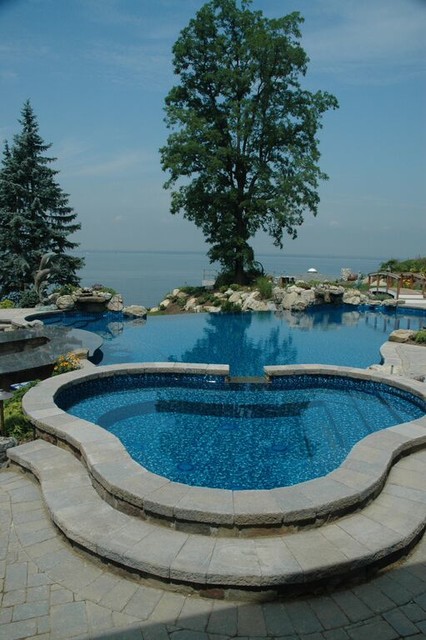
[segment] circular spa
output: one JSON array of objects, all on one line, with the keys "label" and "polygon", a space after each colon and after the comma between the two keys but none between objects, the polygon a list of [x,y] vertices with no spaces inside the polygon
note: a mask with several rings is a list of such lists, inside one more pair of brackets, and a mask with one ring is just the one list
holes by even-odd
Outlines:
[{"label": "circular spa", "polygon": [[341,465],[357,442],[378,431],[421,418],[426,412],[426,400],[400,388],[376,381],[341,375],[302,373],[298,375],[272,376],[269,381],[254,383],[231,383],[223,376],[175,375],[171,373],[124,374],[90,379],[64,388],[55,397],[56,404],[64,411],[102,427],[117,437],[134,460],[150,472],[174,482],[193,486],[237,491],[246,490],[266,490],[294,485],[325,476]]}]

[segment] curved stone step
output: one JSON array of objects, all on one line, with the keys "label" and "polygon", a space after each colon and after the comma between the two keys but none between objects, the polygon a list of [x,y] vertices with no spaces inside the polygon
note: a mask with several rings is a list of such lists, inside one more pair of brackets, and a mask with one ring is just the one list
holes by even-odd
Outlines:
[{"label": "curved stone step", "polygon": [[382,566],[407,553],[422,535],[426,525],[426,487],[423,480],[426,461],[426,451],[420,451],[400,460],[391,470],[381,494],[365,509],[319,528],[266,537],[229,538],[206,536],[178,531],[122,513],[103,501],[92,485],[85,467],[70,453],[40,439],[8,450],[10,461],[34,474],[40,483],[45,502],[53,520],[71,542],[104,559],[148,577],[203,591],[207,594],[223,597],[235,590],[275,594],[283,591],[308,589],[325,580],[338,581],[356,573],[363,573],[373,567]]}]

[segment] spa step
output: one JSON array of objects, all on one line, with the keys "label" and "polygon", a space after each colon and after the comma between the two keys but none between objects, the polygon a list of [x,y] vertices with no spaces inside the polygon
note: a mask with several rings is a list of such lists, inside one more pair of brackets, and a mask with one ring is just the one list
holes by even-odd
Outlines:
[{"label": "spa step", "polygon": [[407,553],[422,535],[426,525],[426,487],[424,483],[424,468],[426,464],[426,450],[411,454],[394,465],[380,495],[361,512],[352,514],[316,529],[266,537],[232,538],[206,536],[179,531],[124,514],[103,501],[92,485],[85,467],[69,452],[42,440],[37,440],[8,450],[11,462],[32,473],[39,480],[46,505],[54,522],[71,542],[103,559],[137,572],[142,576],[193,589],[218,597],[226,597],[240,591],[273,595],[282,592],[307,590],[325,581],[337,582],[356,575],[365,576],[370,569],[384,566]]}]

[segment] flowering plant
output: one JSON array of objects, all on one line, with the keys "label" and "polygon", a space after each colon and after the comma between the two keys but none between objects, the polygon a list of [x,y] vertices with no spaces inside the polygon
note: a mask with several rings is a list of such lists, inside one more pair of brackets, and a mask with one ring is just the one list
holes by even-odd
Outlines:
[{"label": "flowering plant", "polygon": [[57,375],[71,371],[73,371],[81,368],[81,364],[79,359],[76,355],[72,353],[67,353],[69,354],[62,355],[57,358],[55,366],[54,365],[53,375]]}]

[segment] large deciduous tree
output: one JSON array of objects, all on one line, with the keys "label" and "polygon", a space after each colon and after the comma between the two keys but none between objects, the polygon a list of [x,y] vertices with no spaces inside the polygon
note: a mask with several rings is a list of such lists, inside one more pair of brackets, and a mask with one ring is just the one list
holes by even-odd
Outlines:
[{"label": "large deciduous tree", "polygon": [[6,142],[0,174],[0,286],[3,295],[15,292],[23,293],[31,289],[42,258],[47,254],[52,254],[50,280],[51,284],[78,284],[77,270],[81,268],[84,260],[65,253],[79,245],[70,240],[69,236],[80,229],[80,224],[75,221],[77,215],[68,204],[68,195],[64,193],[56,180],[57,171],[48,166],[57,159],[44,156],[51,145],[45,144],[39,133],[38,123],[29,100],[23,107],[20,122],[22,128],[19,134],[15,135],[11,147]]},{"label": "large deciduous tree", "polygon": [[225,271],[232,273],[236,282],[243,283],[254,260],[254,252],[248,241],[262,229],[271,236],[275,245],[281,248],[285,232],[294,238],[306,212],[317,215],[319,180],[328,178],[317,165],[320,157],[317,135],[324,112],[338,106],[335,96],[323,91],[311,92],[302,88],[300,81],[307,71],[308,57],[299,43],[301,16],[295,13],[276,19],[268,19],[259,11],[251,11],[250,0],[212,0],[202,7],[181,33],[173,48],[174,71],[180,78],[179,84],[173,87],[166,98],[166,124],[173,130],[161,151],[162,167],[170,176],[164,187],[172,189],[171,213],[181,212],[201,229],[210,248],[208,255],[211,261],[218,261]]}]

